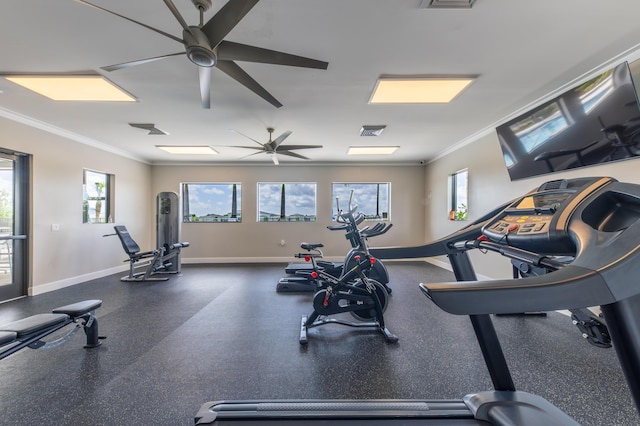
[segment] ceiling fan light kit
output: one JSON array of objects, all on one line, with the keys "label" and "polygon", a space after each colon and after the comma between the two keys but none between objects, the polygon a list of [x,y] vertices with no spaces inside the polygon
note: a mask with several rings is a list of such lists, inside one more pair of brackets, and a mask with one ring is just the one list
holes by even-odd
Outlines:
[{"label": "ceiling fan light kit", "polygon": [[180,43],[184,46],[184,51],[180,52],[102,67],[106,71],[113,71],[184,54],[193,63],[199,67],[199,78],[202,107],[206,109],[210,108],[211,68],[217,68],[277,108],[283,106],[280,102],[240,67],[235,61],[241,61],[320,69],[327,69],[328,63],[326,62],[290,54],[232,42],[224,39],[228,34],[260,0],[229,0],[208,22],[204,23],[204,14],[211,6],[211,0],[191,0],[200,13],[200,25],[188,25],[172,1],[173,0],[163,0],[183,29],[183,39],[84,0],[75,0],[80,3],[111,14],[146,28]]}]

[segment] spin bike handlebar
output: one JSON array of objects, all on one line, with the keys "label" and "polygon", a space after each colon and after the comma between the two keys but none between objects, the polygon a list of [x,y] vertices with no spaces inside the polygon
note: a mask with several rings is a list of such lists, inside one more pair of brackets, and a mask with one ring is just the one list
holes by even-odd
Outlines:
[{"label": "spin bike handlebar", "polygon": [[364,238],[368,238],[381,235],[387,232],[393,225],[394,224],[388,223],[384,223],[378,222],[372,229],[368,230],[364,230],[360,233]]}]

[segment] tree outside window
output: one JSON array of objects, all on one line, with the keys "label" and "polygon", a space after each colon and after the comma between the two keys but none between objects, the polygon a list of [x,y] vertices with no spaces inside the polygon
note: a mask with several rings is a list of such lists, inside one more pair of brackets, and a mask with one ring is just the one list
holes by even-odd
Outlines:
[{"label": "tree outside window", "polygon": [[83,223],[105,223],[113,221],[113,216],[111,198],[113,187],[114,176],[110,174],[84,169],[83,174]]},{"label": "tree outside window", "polygon": [[261,222],[314,222],[317,220],[316,207],[316,183],[258,183],[258,211],[257,220]]},{"label": "tree outside window", "polygon": [[241,198],[242,187],[240,183],[183,183],[182,188],[183,210],[183,223],[218,223],[241,222],[242,217]]}]

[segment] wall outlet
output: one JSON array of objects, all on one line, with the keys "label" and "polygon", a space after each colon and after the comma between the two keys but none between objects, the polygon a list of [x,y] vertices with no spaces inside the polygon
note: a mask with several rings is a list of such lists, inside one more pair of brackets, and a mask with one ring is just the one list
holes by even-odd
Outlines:
[{"label": "wall outlet", "polygon": [[58,224],[51,224],[51,230],[52,232],[56,232],[60,230],[60,225]]}]

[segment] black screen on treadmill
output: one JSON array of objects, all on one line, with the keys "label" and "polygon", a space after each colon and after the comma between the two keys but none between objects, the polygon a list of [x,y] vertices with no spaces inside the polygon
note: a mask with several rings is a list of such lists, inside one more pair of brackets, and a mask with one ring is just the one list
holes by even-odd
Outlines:
[{"label": "black screen on treadmill", "polygon": [[560,205],[568,198],[573,194],[569,193],[550,193],[548,194],[536,194],[525,197],[519,202],[515,208],[519,210],[526,210],[548,208],[555,205]]}]

